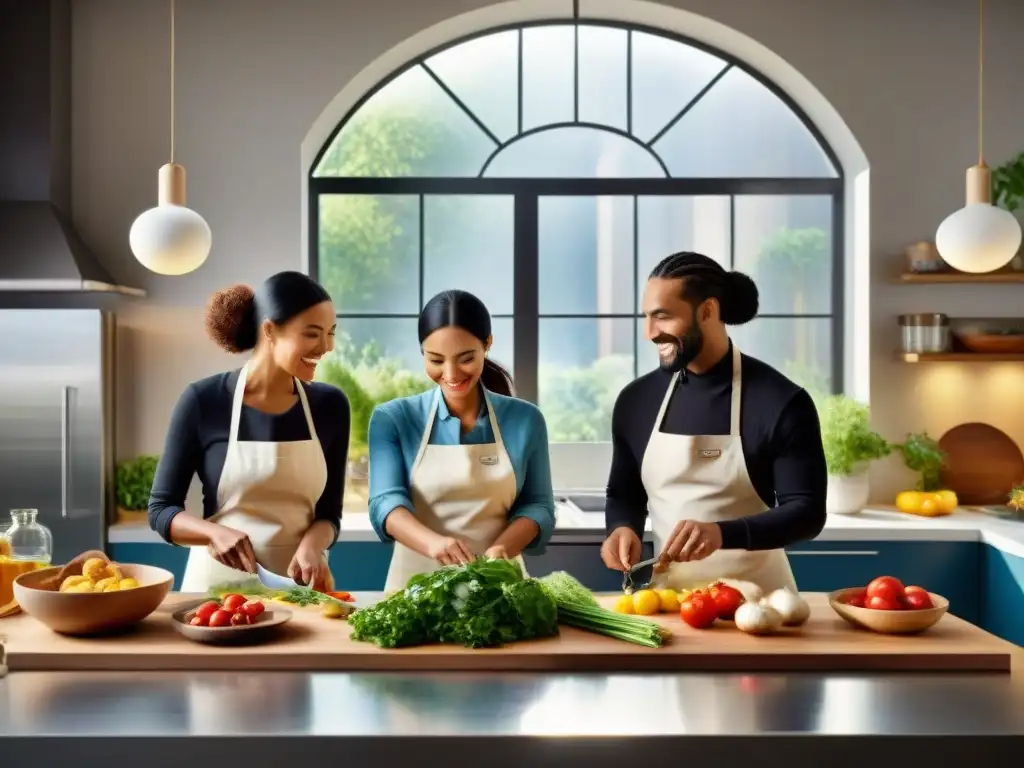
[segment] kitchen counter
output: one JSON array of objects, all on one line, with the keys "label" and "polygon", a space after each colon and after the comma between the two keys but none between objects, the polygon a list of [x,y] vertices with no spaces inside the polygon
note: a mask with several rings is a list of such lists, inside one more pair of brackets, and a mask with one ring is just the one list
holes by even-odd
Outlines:
[{"label": "kitchen counter", "polygon": [[[824,529],[814,541],[950,541],[986,543],[1008,554],[1024,557],[1024,521],[1002,519],[971,509],[959,509],[951,515],[933,518],[924,518],[903,514],[886,507],[871,507],[856,515],[829,515]],[[558,502],[558,527],[550,543],[597,543],[604,539],[604,516],[602,512],[583,511],[571,503]],[[109,527],[109,543],[165,543],[146,523],[122,523]],[[343,518],[340,542],[378,541],[365,514],[352,514]]]},{"label": "kitchen counter", "polygon": [[900,766],[912,763],[995,765],[1018,756],[1024,743],[1024,689],[1019,658],[1015,675],[700,675],[614,675],[382,673],[14,673],[0,682],[0,748],[5,765],[92,766],[144,763],[149,768],[228,764],[240,766],[401,764],[420,754],[412,764],[455,766],[614,766],[661,763],[673,755],[725,767],[781,759],[796,767],[826,761],[830,768]]}]

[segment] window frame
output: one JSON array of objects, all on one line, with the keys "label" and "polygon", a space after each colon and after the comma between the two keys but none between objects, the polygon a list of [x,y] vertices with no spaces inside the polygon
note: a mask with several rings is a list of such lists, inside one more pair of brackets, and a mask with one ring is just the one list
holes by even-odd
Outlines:
[{"label": "window frame", "polygon": [[[642,24],[580,19],[548,18],[493,27],[454,39],[406,62],[362,96],[336,125],[315,156],[308,172],[308,267],[311,278],[319,278],[319,197],[326,195],[417,195],[419,199],[419,284],[421,307],[423,299],[424,249],[424,198],[428,195],[496,195],[513,197],[515,211],[513,279],[514,370],[519,397],[537,402],[539,311],[539,261],[537,211],[540,197],[632,197],[634,201],[634,276],[638,282],[636,209],[638,197],[657,196],[687,197],[720,196],[729,198],[731,232],[728,265],[736,264],[735,199],[744,196],[828,196],[831,200],[831,311],[826,314],[758,314],[758,318],[828,318],[831,326],[831,380],[833,393],[843,390],[845,350],[845,175],[837,154],[803,110],[773,82],[737,57],[685,36]],[[830,177],[523,178],[483,176],[493,160],[505,147],[539,132],[569,127],[586,127],[622,136],[648,150],[667,171],[666,165],[652,145],[673,127],[734,67],[748,74],[782,101],[814,138],[836,172]],[[403,73],[419,65],[497,146],[475,177],[356,177],[316,176],[317,167],[341,131],[369,100]],[[502,143],[461,99],[426,64],[434,55],[472,40],[508,31],[518,32],[518,132]],[[656,134],[645,142],[632,134],[632,32],[654,35],[706,52],[725,62],[723,68]],[[523,30],[547,26],[574,27],[573,120],[523,130]],[[579,29],[583,27],[615,28],[627,32],[626,130],[579,120]],[[340,313],[337,318],[416,318],[413,314]],[[590,318],[632,317],[628,314],[567,315]],[[634,332],[634,373],[639,373],[636,336]],[[634,325],[642,316],[633,314]]]}]

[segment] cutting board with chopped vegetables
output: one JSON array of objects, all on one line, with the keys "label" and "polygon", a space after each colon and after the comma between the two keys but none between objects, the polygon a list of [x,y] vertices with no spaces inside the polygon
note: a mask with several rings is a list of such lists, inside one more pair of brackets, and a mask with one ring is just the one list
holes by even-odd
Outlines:
[{"label": "cutting board with chopped vegetables", "polygon": [[[557,636],[513,643],[502,647],[473,649],[449,644],[383,649],[372,643],[353,641],[351,620],[330,619],[322,615],[323,605],[293,606],[294,616],[274,642],[250,647],[205,646],[187,641],[171,628],[171,613],[198,598],[194,595],[171,594],[160,609],[129,634],[98,638],[74,638],[57,635],[26,614],[0,620],[0,633],[5,634],[10,670],[78,670],[143,671],[167,670],[268,671],[288,670],[401,671],[586,671],[609,672],[652,671],[905,671],[1009,671],[1012,646],[950,614],[924,634],[906,637],[879,635],[853,629],[832,611],[824,594],[804,593],[812,614],[804,626],[769,636],[746,635],[725,621],[706,629],[691,628],[675,614],[663,613],[647,617],[663,629],[668,639],[659,647],[653,648],[560,624]],[[355,594],[357,611],[381,595]],[[600,597],[600,604],[611,607],[615,597]]]}]

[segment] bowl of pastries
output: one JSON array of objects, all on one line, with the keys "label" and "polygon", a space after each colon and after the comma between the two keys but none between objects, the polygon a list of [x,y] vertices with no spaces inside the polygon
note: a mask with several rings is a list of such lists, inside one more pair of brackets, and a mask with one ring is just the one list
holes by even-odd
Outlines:
[{"label": "bowl of pastries", "polygon": [[113,563],[100,552],[89,552],[65,565],[32,571],[21,575],[14,582],[15,599],[23,611],[58,633],[70,635],[91,635],[121,630],[141,622],[159,607],[171,589],[174,577],[172,573],[162,568],[146,565]]}]

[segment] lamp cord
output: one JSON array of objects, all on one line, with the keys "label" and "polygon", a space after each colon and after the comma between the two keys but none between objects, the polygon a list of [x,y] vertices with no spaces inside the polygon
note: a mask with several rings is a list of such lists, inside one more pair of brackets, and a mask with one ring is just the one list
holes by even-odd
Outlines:
[{"label": "lamp cord", "polygon": [[984,164],[983,154],[984,110],[984,0],[979,0],[979,91],[978,140],[979,166]]},{"label": "lamp cord", "polygon": [[170,0],[170,163],[174,164],[175,148],[175,116],[174,112],[175,104],[175,0]]}]

